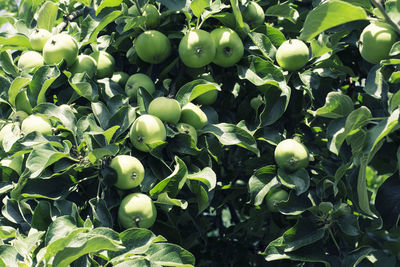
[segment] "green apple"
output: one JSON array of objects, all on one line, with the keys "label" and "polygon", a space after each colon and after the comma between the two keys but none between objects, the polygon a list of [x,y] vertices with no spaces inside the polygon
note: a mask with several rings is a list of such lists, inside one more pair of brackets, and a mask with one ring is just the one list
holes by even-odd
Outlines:
[{"label": "green apple", "polygon": [[296,39],[291,39],[282,43],[277,50],[276,55],[276,59],[278,64],[284,69],[290,71],[295,71],[301,69],[308,62],[309,58],[309,50],[307,46],[303,41]]},{"label": "green apple", "polygon": [[37,28],[33,30],[34,31],[30,34],[29,38],[32,49],[39,51],[42,51],[44,46],[47,41],[51,36],[51,34],[48,30],[39,28]]},{"label": "green apple", "polygon": [[157,211],[152,199],[148,196],[142,193],[132,193],[123,198],[123,199],[118,210],[118,218],[119,222],[123,228],[127,229],[136,227],[141,228],[149,228],[155,223],[157,215]]},{"label": "green apple", "polygon": [[99,51],[91,54],[90,56],[94,58],[97,63],[97,67],[96,76],[97,79],[101,79],[113,76],[115,68],[115,60],[113,56],[107,52],[105,51]]},{"label": "green apple", "polygon": [[18,68],[22,70],[26,70],[31,71],[44,65],[44,61],[43,57],[39,52],[33,51],[29,51],[22,53],[18,61]]},{"label": "green apple", "polygon": [[114,72],[113,76],[111,78],[112,81],[119,84],[122,88],[125,88],[126,83],[130,76],[126,73],[121,71],[117,72]]},{"label": "green apple", "polygon": [[178,101],[174,99],[166,97],[157,97],[151,101],[148,107],[148,113],[157,117],[163,121],[173,123],[175,124],[179,121],[181,113],[181,109],[180,105]]},{"label": "green apple", "polygon": [[22,133],[26,135],[32,132],[39,132],[43,134],[44,135],[52,135],[52,126],[49,120],[38,115],[34,114],[30,115],[22,121],[21,128]]},{"label": "green apple", "polygon": [[196,145],[197,143],[197,132],[195,128],[191,125],[186,123],[182,123],[182,122],[176,125],[178,132],[190,135],[193,139],[195,143]]},{"label": "green apple", "polygon": [[208,119],[206,115],[200,108],[200,107],[190,102],[183,106],[182,108],[180,122],[183,122],[192,125],[194,128],[199,129],[203,128],[208,123]]},{"label": "green apple", "polygon": [[43,54],[44,62],[49,65],[54,65],[59,63],[63,60],[65,61],[68,67],[72,66],[78,56],[78,52],[79,50],[77,42],[74,38],[66,33],[60,33],[50,37],[46,42],[43,48]]},{"label": "green apple", "polygon": [[171,45],[170,41],[167,36],[160,32],[156,30],[149,30],[140,34],[136,39],[134,43],[135,49],[137,54],[139,58],[145,62],[153,64],[158,64],[164,61],[170,55],[171,51]]},{"label": "green apple", "polygon": [[134,188],[140,185],[144,178],[145,170],[141,162],[136,158],[132,156],[126,155],[118,155],[111,160],[109,167],[115,170],[117,174],[117,182],[113,185],[120,189],[126,190]]},{"label": "green apple", "polygon": [[145,114],[138,117],[134,122],[131,127],[129,135],[132,143],[135,148],[141,151],[148,152],[152,149],[150,145],[155,143],[162,142],[166,141],[166,130],[164,125],[161,120],[157,117],[149,114]]},{"label": "green apple", "polygon": [[309,152],[307,148],[301,143],[293,139],[285,139],[279,143],[275,149],[274,154],[275,160],[278,166],[279,167],[290,173],[297,171],[299,169],[307,167],[309,163]]},{"label": "green apple", "polygon": [[236,32],[229,28],[224,27],[222,28],[217,28],[213,30],[210,34],[214,41],[216,45],[216,52],[215,57],[212,62],[219,66],[224,67],[230,67],[235,65],[243,56],[244,52],[244,48],[242,40]]},{"label": "green apple", "polygon": [[151,96],[154,93],[155,89],[155,85],[151,78],[145,74],[140,73],[136,73],[136,74],[131,75],[128,79],[125,85],[125,91],[127,95],[130,99],[135,100],[137,99],[137,93],[139,88],[145,89]]},{"label": "green apple", "polygon": [[[145,24],[147,28],[155,28],[159,26],[161,18],[161,14],[156,6],[148,3],[141,9],[142,15],[145,19]],[[138,9],[136,5],[132,5],[128,10],[128,14],[135,16],[140,16]]]},{"label": "green apple", "polygon": [[265,15],[264,11],[260,5],[256,2],[251,1],[246,7],[242,14],[243,16],[244,21],[251,25],[256,26],[263,24],[265,19]]},{"label": "green apple", "polygon": [[278,212],[278,209],[276,205],[278,202],[285,201],[288,199],[289,194],[284,190],[279,188],[275,188],[269,192],[268,193],[265,198],[265,201],[268,208],[271,212]]},{"label": "green apple", "polygon": [[393,45],[398,39],[398,37],[396,33],[388,24],[380,22],[374,22],[365,27],[360,36],[360,44],[359,48],[361,56],[367,61],[373,64],[378,64],[381,60],[389,58],[389,53]]},{"label": "green apple", "polygon": [[72,66],[71,65],[70,71],[73,75],[77,73],[87,73],[88,76],[92,78],[95,74],[97,70],[97,63],[96,61],[92,56],[82,54],[77,57],[77,59]]},{"label": "green apple", "polygon": [[17,111],[12,114],[12,118],[13,122],[21,122],[30,115],[27,114],[27,113],[21,110]]},{"label": "green apple", "polygon": [[200,29],[196,29],[188,32],[181,40],[179,44],[178,50],[180,58],[184,64],[188,67],[193,68],[200,68],[209,64],[214,60],[216,52],[216,47],[214,41],[209,32]]}]

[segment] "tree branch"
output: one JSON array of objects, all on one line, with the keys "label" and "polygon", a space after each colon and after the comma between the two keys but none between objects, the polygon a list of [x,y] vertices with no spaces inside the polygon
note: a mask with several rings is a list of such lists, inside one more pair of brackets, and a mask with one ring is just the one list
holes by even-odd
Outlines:
[{"label": "tree branch", "polygon": [[68,26],[68,22],[72,21],[81,16],[84,14],[86,8],[84,5],[84,7],[80,9],[73,12],[67,16],[64,16],[63,21],[56,27],[58,28],[57,32],[62,32]]}]

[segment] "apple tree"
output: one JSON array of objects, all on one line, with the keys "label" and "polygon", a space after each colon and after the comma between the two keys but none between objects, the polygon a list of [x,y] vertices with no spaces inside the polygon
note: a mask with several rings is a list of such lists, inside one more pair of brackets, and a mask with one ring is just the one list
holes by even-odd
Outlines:
[{"label": "apple tree", "polygon": [[400,2],[395,0],[157,0],[23,0],[0,2],[0,13],[0,266],[398,266],[400,262],[400,178],[400,133],[399,129],[400,101]]}]

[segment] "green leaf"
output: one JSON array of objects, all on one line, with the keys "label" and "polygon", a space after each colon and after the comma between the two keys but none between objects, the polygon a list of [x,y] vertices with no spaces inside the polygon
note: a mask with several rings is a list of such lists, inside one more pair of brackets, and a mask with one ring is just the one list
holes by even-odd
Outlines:
[{"label": "green leaf", "polygon": [[109,7],[115,7],[120,5],[123,1],[121,0],[103,0],[99,6],[97,7],[96,12],[96,16],[98,16],[98,15],[104,8]]},{"label": "green leaf", "polygon": [[222,123],[218,124],[208,124],[199,131],[205,133],[210,133],[216,136],[222,145],[228,145],[226,146],[236,145],[244,148],[258,155],[259,153],[255,139],[249,131],[240,126],[227,123]]},{"label": "green leaf", "polygon": [[291,89],[287,86],[281,86],[280,88],[273,86],[262,86],[261,90],[264,95],[264,101],[265,105],[259,117],[260,122],[260,127],[269,126],[271,125],[280,119],[288,107],[291,94]]},{"label": "green leaf", "polygon": [[351,112],[348,116],[345,121],[343,120],[332,121],[328,126],[327,131],[329,138],[329,142],[328,144],[329,150],[337,155],[339,154],[341,146],[346,139],[350,142],[349,137],[355,134],[362,129],[362,127],[366,125],[372,117],[370,110],[367,107],[363,106]]},{"label": "green leaf", "polygon": [[271,6],[265,11],[265,15],[268,16],[273,16],[281,18],[281,17],[287,19],[293,23],[295,23],[297,19],[299,16],[298,12],[296,9],[292,8],[289,2],[284,3]]},{"label": "green leaf", "polygon": [[271,43],[270,39],[264,34],[255,32],[251,32],[247,35],[250,37],[252,41],[257,47],[265,58],[272,61],[272,60],[275,56],[276,50],[275,46]]},{"label": "green leaf", "polygon": [[18,251],[13,247],[14,246],[2,244],[4,245],[0,245],[0,265],[4,266],[13,267],[19,267],[18,260],[17,262]]},{"label": "green leaf", "polygon": [[95,43],[97,40],[98,35],[106,26],[114,21],[121,15],[121,11],[114,11],[102,17],[97,17],[95,22],[90,16],[88,16],[84,19],[91,21],[86,23],[82,22],[82,32],[81,36],[82,36],[81,46],[84,46],[91,43]]},{"label": "green leaf", "polygon": [[76,124],[76,118],[69,105],[65,105],[65,104],[57,106],[57,105],[50,103],[46,102],[38,105],[34,108],[34,111],[38,112],[38,113],[52,117],[57,119],[62,123],[64,127],[74,133],[76,133],[77,129]]},{"label": "green leaf", "polygon": [[21,34],[17,34],[12,36],[6,37],[0,36],[0,46],[3,45],[5,45],[19,47],[30,49],[31,49],[31,47],[29,39],[27,36]]},{"label": "green leaf", "polygon": [[174,171],[166,178],[161,181],[151,189],[149,193],[153,195],[164,193],[168,193],[171,197],[175,197],[179,192],[181,190],[185,183],[187,178],[188,172],[186,165],[180,158],[176,157],[175,156],[175,161],[176,163]]},{"label": "green leaf", "polygon": [[346,267],[358,266],[364,258],[365,258],[370,254],[375,251],[375,249],[371,247],[362,246],[352,251],[346,255],[343,261],[343,266]]},{"label": "green leaf", "polygon": [[47,66],[43,66],[37,69],[29,85],[29,91],[28,95],[32,98],[33,106],[34,106],[43,102],[46,102],[45,95],[47,90],[60,75],[60,71],[57,67]]},{"label": "green leaf", "polygon": [[157,1],[164,5],[170,10],[175,11],[188,11],[191,1],[189,0],[161,0]]},{"label": "green leaf", "polygon": [[206,10],[206,8],[210,7],[210,1],[208,0],[193,0],[190,5],[190,8],[195,16],[198,18],[200,17],[202,13]]},{"label": "green leaf", "polygon": [[215,188],[217,179],[216,180],[216,175],[214,171],[211,168],[207,167],[202,170],[196,173],[192,173],[187,175],[187,179],[201,182],[207,186],[209,192]]},{"label": "green leaf", "polygon": [[26,167],[31,173],[30,177],[33,178],[37,177],[43,172],[45,168],[63,158],[67,158],[75,160],[69,156],[69,154],[62,152],[60,152],[53,147],[50,143],[46,143],[41,145],[35,146],[30,154],[27,159]]},{"label": "green leaf", "polygon": [[386,79],[381,71],[382,70],[381,65],[380,67],[379,64],[373,67],[369,70],[366,82],[365,87],[363,87],[364,91],[370,95],[378,99],[382,99],[385,96],[388,89],[388,85]]},{"label": "green leaf", "polygon": [[189,267],[194,266],[195,262],[195,258],[191,253],[175,244],[163,243],[156,243],[152,244],[146,254],[148,256],[148,260],[153,263],[162,266],[170,266],[185,267]]},{"label": "green leaf", "polygon": [[309,12],[304,23],[303,28],[301,34],[299,38],[306,41],[309,41],[320,33],[324,31],[333,27],[338,26],[345,23],[358,20],[367,20],[367,15],[365,11],[362,7],[355,6],[349,3],[337,0],[333,0],[331,1],[325,2]]},{"label": "green leaf", "polygon": [[277,172],[280,181],[283,185],[291,189],[295,189],[296,191],[296,195],[299,195],[307,191],[310,185],[310,178],[308,172],[303,168],[299,169],[293,173],[288,173],[281,168],[278,168],[278,174]]},{"label": "green leaf", "polygon": [[189,102],[190,102],[199,96],[206,93],[210,91],[216,90],[221,91],[221,89],[219,85],[215,83],[202,79],[198,79],[187,83],[180,88],[177,93],[175,97],[175,99],[179,102],[181,106],[183,106]]},{"label": "green leaf", "polygon": [[397,192],[400,192],[400,181],[397,173],[386,179],[384,183],[380,186],[377,193],[375,202],[375,206],[381,217],[383,221],[383,225],[384,229],[391,229],[396,226],[400,218],[400,194]]},{"label": "green leaf", "polygon": [[11,84],[8,91],[8,101],[9,101],[11,105],[15,106],[15,100],[17,95],[20,91],[23,88],[28,85],[31,81],[31,79],[23,77],[18,77],[14,79]]},{"label": "green leaf", "polygon": [[343,215],[339,217],[337,223],[339,227],[346,235],[351,236],[357,236],[361,234],[357,216],[352,214],[343,214]]},{"label": "green leaf", "polygon": [[353,101],[350,97],[339,92],[329,92],[326,98],[325,104],[323,107],[319,108],[315,111],[311,111],[309,112],[315,116],[319,116],[329,118],[333,118],[331,119],[345,117],[353,111],[354,107]]},{"label": "green leaf", "polygon": [[157,201],[156,199],[155,203],[165,205],[172,206],[176,206],[181,208],[182,209],[186,209],[188,206],[188,202],[185,200],[183,200],[172,198],[169,196],[168,192],[162,192],[164,193],[160,193],[157,197]]},{"label": "green leaf", "polygon": [[279,182],[275,176],[275,166],[271,165],[270,166],[266,166],[256,170],[254,174],[250,177],[249,182],[249,188],[250,198],[254,205],[258,206],[262,204],[267,193],[272,189],[279,186]]},{"label": "green leaf", "polygon": [[16,67],[9,52],[9,51],[4,51],[0,53],[0,65],[6,73],[7,73],[13,76],[17,76],[18,70],[17,65]]},{"label": "green leaf", "polygon": [[278,29],[272,26],[268,25],[266,25],[266,35],[274,46],[277,47],[279,47],[282,43],[286,41],[285,35]]},{"label": "green leaf", "polygon": [[53,2],[54,1],[46,1],[41,7],[38,12],[37,25],[38,29],[39,28],[45,29],[51,32],[53,27],[54,27],[57,17],[58,9],[58,4]]}]

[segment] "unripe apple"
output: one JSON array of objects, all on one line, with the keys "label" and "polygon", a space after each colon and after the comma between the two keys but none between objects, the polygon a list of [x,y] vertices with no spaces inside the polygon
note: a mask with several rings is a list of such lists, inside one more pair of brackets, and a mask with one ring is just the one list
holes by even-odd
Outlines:
[{"label": "unripe apple", "polygon": [[117,188],[125,190],[134,188],[140,185],[143,180],[145,172],[144,166],[142,164],[138,159],[132,156],[128,155],[118,155],[111,160],[109,167],[115,170],[117,177],[117,182],[113,185],[117,187]]},{"label": "unripe apple", "polygon": [[194,128],[199,129],[203,128],[208,123],[208,119],[206,115],[200,108],[200,107],[190,102],[183,106],[182,108],[180,122],[183,122],[192,125]]},{"label": "unripe apple", "polygon": [[166,130],[164,125],[161,120],[157,117],[152,115],[146,114],[138,117],[134,122],[131,127],[129,135],[133,146],[137,149],[148,153],[151,149],[150,144],[155,143],[162,142],[166,140]]},{"label": "unripe apple", "polygon": [[95,52],[90,55],[91,56],[96,60],[97,64],[96,78],[101,79],[108,77],[112,77],[114,73],[115,67],[115,60],[113,56],[107,52],[105,51],[98,51],[100,52]]},{"label": "unripe apple", "polygon": [[276,55],[276,60],[279,65],[284,69],[290,71],[295,71],[302,68],[308,62],[309,58],[309,50],[307,46],[303,41],[296,39],[291,39],[282,43],[277,50]]},{"label": "unripe apple", "polygon": [[155,85],[151,78],[145,74],[140,73],[136,73],[136,74],[131,75],[128,79],[125,85],[125,91],[127,95],[130,99],[135,100],[137,99],[137,93],[139,88],[145,89],[151,96],[154,93],[155,89]]},{"label": "unripe apple", "polygon": [[151,101],[148,107],[148,113],[157,117],[163,121],[172,123],[176,124],[179,120],[181,115],[181,108],[178,101],[174,99],[166,97],[157,97]]},{"label": "unripe apple", "polygon": [[121,202],[118,212],[118,220],[122,227],[126,229],[134,227],[149,228],[155,223],[157,215],[157,211],[152,199],[148,196],[142,193],[133,193],[126,196]]},{"label": "unripe apple", "polygon": [[32,49],[39,51],[42,51],[44,46],[47,41],[51,36],[51,34],[48,30],[39,28],[36,28],[31,34],[29,37],[30,42]]},{"label": "unripe apple", "polygon": [[22,69],[23,70],[27,70],[31,71],[36,68],[40,67],[44,65],[44,60],[42,56],[39,52],[33,51],[28,51],[23,53],[22,53],[18,61],[18,68]]},{"label": "unripe apple", "polygon": [[87,73],[88,76],[92,78],[95,74],[97,70],[97,64],[96,60],[92,57],[91,56],[82,54],[77,57],[77,59],[72,66],[71,65],[70,71],[73,75],[77,73]]},{"label": "unripe apple", "polygon": [[48,39],[43,48],[43,54],[44,62],[49,65],[54,65],[59,63],[63,60],[65,61],[68,67],[72,66],[77,58],[79,49],[76,40],[71,36],[66,33],[61,33],[52,36]]}]

